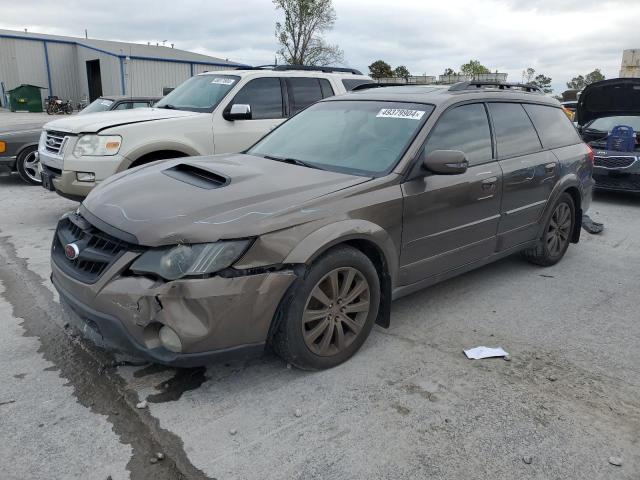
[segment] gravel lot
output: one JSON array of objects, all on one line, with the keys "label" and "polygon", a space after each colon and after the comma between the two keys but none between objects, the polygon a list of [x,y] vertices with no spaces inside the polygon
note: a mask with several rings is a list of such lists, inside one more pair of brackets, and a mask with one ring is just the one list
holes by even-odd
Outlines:
[{"label": "gravel lot", "polygon": [[[49,245],[58,216],[77,205],[40,188],[27,186],[15,176],[0,178],[0,315],[3,327],[0,338],[0,462],[3,479],[163,479],[186,478],[249,479],[413,479],[417,478],[640,479],[640,316],[637,305],[640,287],[640,197],[598,194],[589,214],[607,225],[604,233],[595,237],[584,232],[581,244],[571,246],[563,263],[543,270],[513,257],[404,298],[393,305],[391,329],[376,328],[362,350],[352,360],[333,370],[313,374],[290,369],[272,354],[256,361],[182,371],[151,366],[112,366],[113,359],[65,333],[65,320],[49,278]],[[479,345],[503,346],[513,359],[467,360],[461,350]],[[151,464],[155,452],[163,452],[165,459]],[[622,466],[610,465],[610,457],[621,457]],[[149,405],[138,410],[136,403],[144,399]]]}]

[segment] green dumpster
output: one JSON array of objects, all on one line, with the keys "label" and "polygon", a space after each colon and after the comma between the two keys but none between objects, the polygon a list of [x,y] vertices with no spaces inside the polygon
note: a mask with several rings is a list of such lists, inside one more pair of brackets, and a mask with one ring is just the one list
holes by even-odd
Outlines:
[{"label": "green dumpster", "polygon": [[18,111],[39,112],[43,112],[43,105],[40,90],[44,88],[27,84],[23,84],[13,89],[8,91],[9,97],[9,105],[12,112]]}]

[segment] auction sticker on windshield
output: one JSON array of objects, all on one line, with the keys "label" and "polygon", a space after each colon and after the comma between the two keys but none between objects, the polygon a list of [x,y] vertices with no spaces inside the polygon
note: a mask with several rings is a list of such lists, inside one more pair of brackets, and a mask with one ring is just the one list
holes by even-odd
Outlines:
[{"label": "auction sticker on windshield", "polygon": [[212,84],[230,85],[234,84],[236,80],[231,78],[217,77],[219,78],[214,78],[211,83]]},{"label": "auction sticker on windshield", "polygon": [[378,118],[388,118],[409,119],[420,120],[426,112],[421,110],[401,109],[381,109],[376,116]]}]

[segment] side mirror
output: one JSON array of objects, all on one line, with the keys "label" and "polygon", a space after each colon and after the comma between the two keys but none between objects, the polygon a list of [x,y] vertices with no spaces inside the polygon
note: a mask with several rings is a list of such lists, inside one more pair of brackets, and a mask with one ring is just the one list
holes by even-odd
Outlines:
[{"label": "side mirror", "polygon": [[452,175],[465,173],[467,170],[469,165],[465,155],[463,152],[455,150],[437,150],[428,154],[424,157],[423,164],[424,168],[434,173],[439,174]]},{"label": "side mirror", "polygon": [[251,106],[247,104],[233,104],[229,110],[224,112],[224,118],[229,121],[242,120],[252,120]]}]

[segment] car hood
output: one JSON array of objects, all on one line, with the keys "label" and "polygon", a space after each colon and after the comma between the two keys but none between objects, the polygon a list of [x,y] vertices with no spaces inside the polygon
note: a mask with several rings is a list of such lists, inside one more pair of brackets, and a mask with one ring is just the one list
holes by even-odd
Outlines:
[{"label": "car hood", "polygon": [[72,116],[50,122],[44,125],[44,130],[52,130],[79,134],[80,133],[96,133],[106,128],[128,124],[161,120],[175,118],[179,118],[197,115],[206,115],[201,113],[186,111],[174,110],[155,108],[140,108],[122,111],[112,111],[92,113]]},{"label": "car hood", "polygon": [[103,222],[134,236],[141,245],[156,246],[180,243],[199,243],[216,241],[220,239],[246,238],[312,221],[331,213],[310,203],[318,198],[369,180],[369,178],[309,168],[242,154],[194,157],[157,162],[124,172],[112,177],[94,189],[83,203],[83,208]]},{"label": "car hood", "polygon": [[640,115],[640,78],[618,78],[594,83],[587,86],[579,96],[576,114],[578,125],[582,126],[597,118],[618,115]]}]

